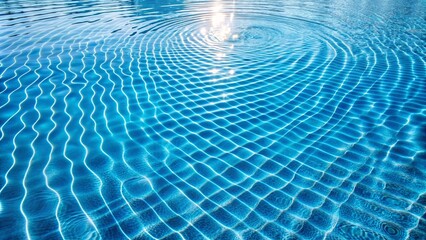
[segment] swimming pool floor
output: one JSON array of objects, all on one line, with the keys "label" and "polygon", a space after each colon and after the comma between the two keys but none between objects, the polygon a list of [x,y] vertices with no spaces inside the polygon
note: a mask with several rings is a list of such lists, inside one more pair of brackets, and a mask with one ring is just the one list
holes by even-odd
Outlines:
[{"label": "swimming pool floor", "polygon": [[420,239],[426,238],[426,1],[306,1],[198,0],[132,1],[128,0],[42,1],[0,0],[0,239]]}]

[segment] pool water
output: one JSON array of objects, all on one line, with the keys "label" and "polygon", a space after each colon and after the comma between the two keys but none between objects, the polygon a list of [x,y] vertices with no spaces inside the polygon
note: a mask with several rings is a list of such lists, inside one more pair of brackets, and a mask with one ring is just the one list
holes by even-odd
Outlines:
[{"label": "pool water", "polygon": [[151,1],[111,0],[96,1],[0,0],[0,239],[426,239],[426,2],[421,0],[370,1],[180,0]]}]

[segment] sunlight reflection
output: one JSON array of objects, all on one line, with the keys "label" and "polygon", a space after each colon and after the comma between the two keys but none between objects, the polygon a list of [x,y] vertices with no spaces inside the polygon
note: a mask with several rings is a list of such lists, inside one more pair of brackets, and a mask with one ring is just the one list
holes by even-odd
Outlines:
[{"label": "sunlight reflection", "polygon": [[[232,6],[226,5],[220,1],[217,1],[210,7],[211,11],[209,17],[205,20],[205,25],[200,28],[200,33],[213,48],[218,50],[217,45],[221,45],[220,50],[212,54],[211,57],[215,60],[213,68],[207,70],[212,78],[208,82],[223,86],[228,83],[222,81],[234,78],[236,70],[226,65],[228,61],[223,61],[232,56],[232,52],[234,48],[234,45],[231,41],[236,41],[240,36],[233,31],[233,23],[235,15],[233,11],[235,7],[235,2]],[[231,89],[223,89],[217,96],[219,102],[225,102],[229,101],[232,94],[228,91]],[[215,101],[210,104],[216,104],[219,103]],[[231,40],[229,43],[228,40]]]},{"label": "sunlight reflection", "polygon": [[215,57],[216,57],[217,60],[221,60],[226,57],[226,54],[224,53],[216,53]]},{"label": "sunlight reflection", "polygon": [[234,17],[234,13],[225,13],[225,10],[222,4],[218,2],[211,8],[212,10],[212,15],[210,21],[210,27],[204,27],[200,29],[200,33],[203,35],[209,35],[214,37],[218,40],[221,41],[225,41],[231,37],[231,35],[233,39],[233,36],[231,32],[231,25],[233,21]]},{"label": "sunlight reflection", "polygon": [[212,69],[208,71],[213,74],[217,74],[220,70],[215,68],[216,69]]}]

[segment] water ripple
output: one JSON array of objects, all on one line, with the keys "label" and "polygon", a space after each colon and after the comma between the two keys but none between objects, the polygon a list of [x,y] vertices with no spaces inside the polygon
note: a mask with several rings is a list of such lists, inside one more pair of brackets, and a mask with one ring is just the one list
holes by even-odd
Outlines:
[{"label": "water ripple", "polygon": [[36,238],[57,239],[391,239],[425,239],[425,220],[426,172],[424,167],[425,157],[426,84],[425,5],[423,1],[403,1],[364,3],[349,1],[326,2],[270,1],[212,1],[202,0],[153,2],[144,0],[128,1],[0,1],[0,150],[0,239]]}]

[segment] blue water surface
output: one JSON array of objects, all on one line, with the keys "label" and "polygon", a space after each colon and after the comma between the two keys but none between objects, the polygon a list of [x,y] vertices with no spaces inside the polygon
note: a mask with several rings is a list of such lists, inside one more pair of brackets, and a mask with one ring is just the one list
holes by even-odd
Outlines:
[{"label": "blue water surface", "polygon": [[398,239],[426,239],[426,2],[422,0],[365,1],[345,0],[300,1],[296,0],[83,0],[0,0],[0,239]]}]

